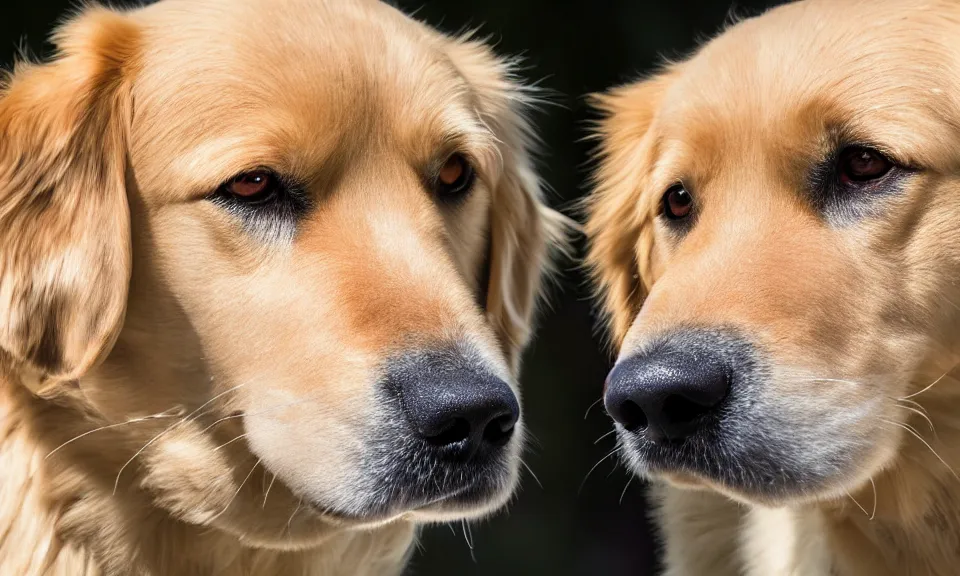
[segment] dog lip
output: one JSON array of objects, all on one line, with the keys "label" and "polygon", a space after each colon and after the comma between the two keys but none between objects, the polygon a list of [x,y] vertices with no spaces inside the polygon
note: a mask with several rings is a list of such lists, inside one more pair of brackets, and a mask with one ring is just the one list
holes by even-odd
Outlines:
[{"label": "dog lip", "polygon": [[831,484],[831,478],[788,466],[779,454],[773,453],[755,453],[747,452],[730,454],[716,444],[724,442],[715,431],[713,435],[699,434],[678,442],[656,443],[629,432],[620,430],[621,440],[637,473],[652,478],[660,478],[680,487],[714,489],[740,501],[776,505],[816,497]]},{"label": "dog lip", "polygon": [[703,488],[710,484],[706,480],[698,477],[699,476],[680,471],[682,472],[666,472],[662,473],[663,477],[673,484],[683,487],[692,488]]},{"label": "dog lip", "polygon": [[474,487],[471,485],[467,485],[457,489],[428,501],[412,509],[410,512],[425,511],[451,501],[463,494],[471,490]]},{"label": "dog lip", "polygon": [[304,498],[302,502],[302,506],[308,509],[311,513],[323,519],[339,523],[359,525],[366,524],[374,524],[384,522],[397,515],[396,513],[384,513],[378,512],[364,513],[348,512],[331,507],[318,502],[310,501]]},{"label": "dog lip", "polygon": [[[418,503],[412,503],[392,509],[388,507],[383,510],[372,510],[368,512],[348,512],[303,498],[302,505],[312,513],[324,519],[336,522],[357,525],[374,525],[389,522],[394,519],[419,512],[442,511],[445,505],[457,502],[460,497],[467,495],[481,488],[476,482],[471,482],[465,485]],[[489,496],[486,489],[482,497]]]},{"label": "dog lip", "polygon": [[705,469],[698,460],[703,458],[704,448],[708,454],[712,452],[712,443],[706,442],[702,434],[698,433],[690,437],[674,440],[663,438],[653,439],[648,430],[632,431],[617,425],[618,433],[628,458],[634,461],[645,475],[671,480],[677,478],[680,484],[695,484],[712,481],[716,481],[710,471]]}]

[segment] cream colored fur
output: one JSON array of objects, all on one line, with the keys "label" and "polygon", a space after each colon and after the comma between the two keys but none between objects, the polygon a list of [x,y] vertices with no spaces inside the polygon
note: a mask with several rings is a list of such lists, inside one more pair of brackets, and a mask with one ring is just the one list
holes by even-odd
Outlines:
[{"label": "cream colored fur", "polygon": [[[14,390],[4,401],[0,419],[0,462],[4,477],[0,492],[0,566],[6,571],[27,576],[96,576],[108,574],[181,575],[228,574],[232,575],[373,576],[400,574],[416,531],[411,523],[396,523],[380,529],[332,533],[319,545],[300,551],[277,551],[248,546],[239,539],[171,518],[142,498],[119,498],[110,494],[79,470],[52,471],[44,464],[48,450],[37,442],[37,426],[30,421],[32,399]],[[73,537],[86,541],[87,545],[79,544]]]},{"label": "cream colored fur", "polygon": [[[789,4],[736,24],[687,59],[669,65],[654,77],[599,95],[601,160],[589,208],[590,262],[621,359],[631,356],[649,335],[683,326],[732,328],[754,342],[769,370],[757,384],[762,399],[749,407],[764,423],[776,421],[775,431],[753,447],[796,446],[795,458],[780,465],[814,467],[832,457],[835,470],[793,490],[771,495],[703,472],[640,470],[655,477],[668,576],[912,576],[957,574],[960,569],[960,358],[960,180],[956,177],[960,159],[960,4],[940,0],[809,0]],[[878,147],[909,170],[897,191],[867,216],[837,223],[810,206],[811,167],[824,160],[837,139]],[[665,191],[678,181],[691,190],[697,215],[687,232],[672,231],[660,214]],[[797,431],[809,425],[815,431],[801,438]]]},{"label": "cream colored fur", "polygon": [[[401,456],[389,448],[406,416],[388,401],[382,374],[391,360],[433,349],[468,349],[472,361],[519,393],[517,379],[551,245],[560,240],[564,219],[544,206],[530,158],[533,133],[523,113],[530,93],[515,80],[511,66],[476,39],[447,37],[375,0],[166,0],[125,12],[90,6],[77,13],[54,36],[60,51],[50,63],[19,63],[0,95],[0,575],[389,575],[401,572],[421,523],[481,518],[505,505],[517,482],[524,423],[520,419],[483,491],[460,502],[458,492],[409,502],[380,488],[409,493],[388,467]],[[238,175],[262,168],[295,182],[310,206],[299,214],[249,218],[222,203],[222,189]],[[434,196],[436,172],[454,154],[466,158],[478,176],[468,196],[455,201]],[[421,483],[434,479],[419,467],[408,474]]]}]

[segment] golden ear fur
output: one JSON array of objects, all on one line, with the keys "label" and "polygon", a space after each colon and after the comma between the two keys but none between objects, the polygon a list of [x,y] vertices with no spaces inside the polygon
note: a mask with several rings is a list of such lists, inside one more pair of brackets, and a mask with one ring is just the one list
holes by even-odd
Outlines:
[{"label": "golden ear fur", "polygon": [[121,15],[104,9],[91,8],[60,29],[54,37],[60,52],[48,65],[23,64],[17,67],[0,93],[0,349],[14,362],[54,378],[76,378],[109,351],[123,321],[131,269],[129,212],[126,195],[127,137],[131,108],[127,79],[138,43],[138,29]]},{"label": "golden ear fur", "polygon": [[586,231],[589,242],[587,261],[606,314],[614,346],[619,347],[638,311],[649,288],[654,246],[652,223],[654,213],[643,192],[653,146],[647,133],[655,118],[655,113],[669,82],[669,76],[664,75],[614,89],[608,93],[593,97],[593,105],[603,116],[593,133],[600,143],[598,153],[599,165],[594,176],[594,191],[585,204],[587,214]]},{"label": "golden ear fur", "polygon": [[536,138],[524,113],[533,98],[529,91],[515,81],[510,63],[496,58],[484,43],[463,38],[451,47],[451,59],[470,84],[477,98],[479,115],[500,143],[499,157],[502,162],[502,172],[492,198],[490,273],[486,305],[487,315],[495,329],[505,354],[515,372],[519,368],[520,355],[532,332],[532,320],[538,298],[541,294],[544,272],[550,269],[550,248],[566,251],[567,231],[574,225],[570,220],[545,205],[539,180],[533,166],[532,153]]}]

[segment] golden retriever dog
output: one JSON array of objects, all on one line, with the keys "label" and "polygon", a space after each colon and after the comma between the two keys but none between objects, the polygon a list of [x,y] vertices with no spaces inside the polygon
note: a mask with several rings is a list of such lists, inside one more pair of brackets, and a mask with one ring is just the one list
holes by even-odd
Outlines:
[{"label": "golden retriever dog", "polygon": [[126,12],[88,6],[55,33],[60,53],[47,64],[20,64],[7,79],[0,100],[0,571],[6,575],[379,575],[400,573],[420,523],[480,517],[503,505],[515,487],[523,433],[516,377],[549,249],[564,221],[541,202],[530,155],[532,132],[522,113],[532,94],[515,81],[510,66],[477,40],[447,37],[373,0],[167,0]]},{"label": "golden retriever dog", "polygon": [[683,61],[670,64],[654,76],[599,96],[600,164],[588,210],[589,256],[619,355],[603,392],[627,461],[637,473],[656,480],[668,576],[781,575],[893,576],[957,574],[960,569],[960,294],[960,3],[946,0],[814,0],[788,4],[735,25]]}]

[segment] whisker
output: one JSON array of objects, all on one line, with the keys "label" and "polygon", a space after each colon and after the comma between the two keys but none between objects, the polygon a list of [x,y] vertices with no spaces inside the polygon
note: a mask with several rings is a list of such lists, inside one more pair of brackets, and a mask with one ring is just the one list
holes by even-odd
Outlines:
[{"label": "whisker", "polygon": [[844,491],[846,494],[864,514],[865,516],[870,517],[870,515],[862,505],[844,488]]},{"label": "whisker", "polygon": [[541,489],[542,491],[543,486],[536,475],[527,463],[520,459],[520,463],[530,474]]},{"label": "whisker", "polygon": [[473,544],[468,533],[468,529],[466,521],[462,519],[461,525],[463,532],[465,541],[469,549],[473,552]]},{"label": "whisker", "polygon": [[205,433],[222,422],[251,416],[264,414],[273,411],[288,407],[306,403],[312,400],[314,396],[320,395],[321,390],[318,390],[292,401],[269,406],[261,410],[250,412],[239,412],[220,418],[209,425],[200,432]]},{"label": "whisker", "polygon": [[931,389],[951,372],[952,372],[955,367],[947,371],[942,375],[927,386],[918,392],[914,393],[902,398],[899,398],[899,400],[907,400],[918,396]]},{"label": "whisker", "polygon": [[932,432],[936,435],[936,432],[933,424],[929,417],[923,412],[911,406],[896,404],[896,407],[910,411],[916,414],[922,418],[927,422],[929,427]]},{"label": "whisker", "polygon": [[960,478],[954,470],[933,448],[928,442],[924,439],[911,427],[904,424],[883,419],[883,421],[903,429],[909,432],[927,447],[934,455],[952,474],[960,482]]},{"label": "whisker", "polygon": [[913,400],[905,399],[893,399],[900,402],[904,402],[912,405],[921,410],[924,414],[928,413],[925,407]]},{"label": "whisker", "polygon": [[871,476],[870,481],[872,486],[873,496],[873,508],[869,520],[873,521],[875,517],[877,509],[877,501],[878,503],[877,495],[877,491],[874,479]]},{"label": "whisker", "polygon": [[598,444],[604,439],[615,433],[616,433],[616,428],[614,428],[600,436],[593,444],[596,445]]},{"label": "whisker", "polygon": [[171,409],[161,413],[132,419],[124,422],[107,425],[96,428],[83,433],[76,436],[58,446],[48,453],[44,458],[45,460],[66,446],[72,443],[96,432],[142,422],[167,418],[171,418],[176,417],[182,414],[182,407]]},{"label": "whisker", "polygon": [[294,518],[299,511],[302,505],[303,499],[302,497],[298,500],[298,504],[289,518],[286,527],[288,536],[290,536],[292,531],[291,525]]},{"label": "whisker", "polygon": [[635,476],[631,474],[628,478],[627,482],[621,494],[618,505],[622,505],[625,495]]},{"label": "whisker", "polygon": [[598,461],[588,472],[582,482],[578,490],[578,494],[581,493],[586,482],[589,477],[598,466],[603,462],[621,450],[621,446],[617,446],[607,454]]},{"label": "whisker", "polygon": [[265,508],[269,494],[276,479],[276,474],[273,474],[272,477],[270,484],[269,484],[263,500],[262,508]]},{"label": "whisker", "polygon": [[245,413],[236,413],[238,414],[233,414],[220,418],[209,425],[200,432],[205,433],[215,426],[225,421],[236,419],[244,417]]},{"label": "whisker", "polygon": [[584,415],[584,420],[586,420],[587,419],[589,414],[592,409],[603,401],[603,397],[601,395],[601,397],[590,405],[587,409]]},{"label": "whisker", "polygon": [[242,388],[246,384],[240,384],[216,395],[207,401],[185,417],[162,431],[152,438],[142,447],[128,460],[124,464],[119,470],[115,480],[113,491],[113,495],[116,495],[121,475],[126,468],[131,463],[151,445],[167,433],[175,429],[180,425],[190,420],[196,414],[216,400],[229,393]]},{"label": "whisker", "polygon": [[855,381],[842,379],[826,378],[815,378],[808,380],[811,382],[829,382],[842,383],[856,385],[862,385],[862,383]]},{"label": "whisker", "polygon": [[900,423],[915,435],[919,436],[920,434],[918,430],[915,427],[910,424],[906,423]]},{"label": "whisker", "polygon": [[247,437],[248,435],[247,433],[243,433],[224,443],[214,448],[213,451],[217,451],[226,446],[234,442],[243,438]]},{"label": "whisker", "polygon": [[150,446],[156,441],[170,431],[176,428],[176,427],[182,420],[166,428],[152,438],[146,443],[128,460],[121,467],[116,476],[113,491],[113,495],[116,495],[121,475],[126,468],[131,463]]},{"label": "whisker", "polygon": [[464,532],[464,536],[470,551],[471,558],[475,564],[476,562],[476,558],[474,550],[474,542],[472,532],[472,530],[467,522],[465,520],[460,522]]},{"label": "whisker", "polygon": [[255,470],[259,466],[263,459],[258,459],[257,461],[248,473],[227,504],[221,511],[207,521],[207,523],[211,523],[227,511]]},{"label": "whisker", "polygon": [[192,416],[196,415],[199,411],[208,406],[218,399],[232,392],[234,392],[247,385],[245,384],[239,384],[216,395],[211,398],[201,405],[195,410],[191,414],[184,418],[185,421],[190,419]]},{"label": "whisker", "polygon": [[542,443],[539,439],[528,427],[524,431],[528,450],[536,452],[535,451],[542,448]]}]

